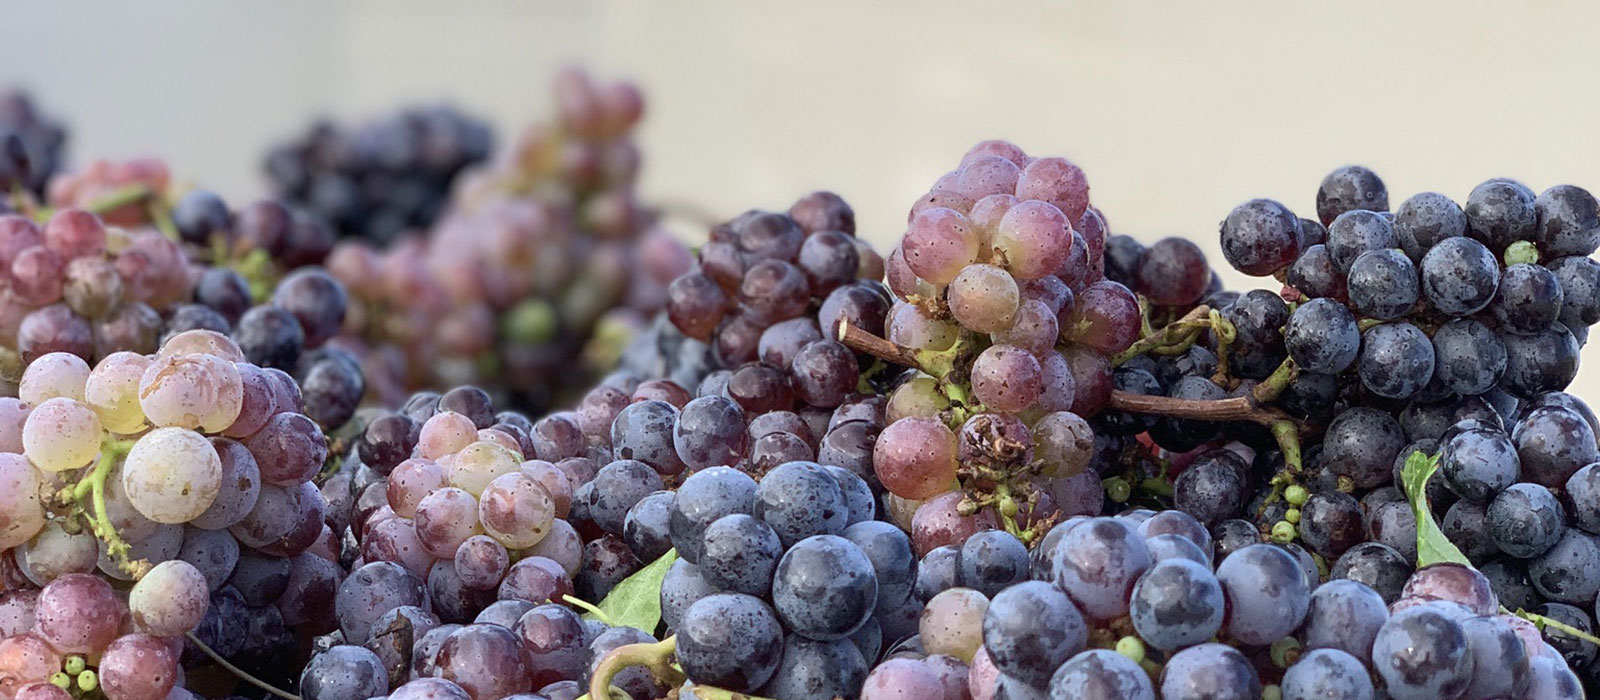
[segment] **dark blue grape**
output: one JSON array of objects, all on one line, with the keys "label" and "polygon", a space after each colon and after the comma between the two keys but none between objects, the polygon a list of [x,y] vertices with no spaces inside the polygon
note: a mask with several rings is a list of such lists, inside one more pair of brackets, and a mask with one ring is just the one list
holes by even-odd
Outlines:
[{"label": "dark blue grape", "polygon": [[739,692],[753,692],[770,680],[780,663],[783,645],[783,630],[772,610],[761,599],[747,595],[723,593],[702,598],[688,609],[677,631],[677,659],[691,680]]},{"label": "dark blue grape", "polygon": [[679,459],[693,471],[712,466],[733,466],[738,464],[747,448],[746,419],[744,412],[736,402],[727,397],[709,396],[695,399],[686,404],[678,415],[672,431],[672,441]]},{"label": "dark blue grape", "polygon": [[[850,643],[858,649],[864,659],[876,660],[883,647],[883,630],[876,613],[855,632],[848,637]],[[903,608],[908,604],[918,604],[909,600],[896,609]],[[896,610],[890,610],[885,613],[892,613]]]},{"label": "dark blue grape", "polygon": [[1345,212],[1353,210],[1388,211],[1388,194],[1385,184],[1371,169],[1357,165],[1346,165],[1331,171],[1320,183],[1316,199],[1317,216],[1325,226]]},{"label": "dark blue grape", "polygon": [[1204,642],[1212,638],[1222,626],[1226,602],[1221,585],[1208,566],[1184,559],[1159,561],[1140,577],[1133,590],[1130,603],[1130,614],[1134,628],[1148,645],[1164,651],[1171,651]]},{"label": "dark blue grape", "polygon": [[[589,644],[589,672],[592,674],[600,662],[614,649],[631,644],[651,643],[656,640],[649,634],[634,627],[608,627],[592,639]],[[635,700],[645,700],[662,697],[667,690],[657,682],[647,669],[641,666],[627,667],[612,678],[612,685],[621,689]]]},{"label": "dark blue grape", "polygon": [[972,535],[961,545],[957,561],[959,585],[981,591],[986,597],[992,597],[1004,589],[1029,577],[1029,560],[1027,548],[1018,538],[1002,530],[985,530]]},{"label": "dark blue grape", "polygon": [[1316,649],[1306,654],[1288,668],[1281,683],[1282,697],[1286,700],[1371,700],[1374,695],[1373,685],[1368,673],[1360,659],[1339,649]]},{"label": "dark blue grape", "polygon": [[651,494],[664,488],[661,477],[646,463],[630,459],[620,459],[602,467],[591,482],[592,486],[586,500],[589,516],[599,527],[607,533],[619,536],[623,533],[624,522],[629,511],[639,502]]},{"label": "dark blue grape", "polygon": [[1576,526],[1592,534],[1600,534],[1600,464],[1591,464],[1580,469],[1571,476],[1565,486],[1569,514]]},{"label": "dark blue grape", "polygon": [[576,594],[583,600],[603,600],[617,584],[637,572],[644,565],[619,536],[607,535],[587,542],[584,546],[580,567],[572,577],[572,584]]},{"label": "dark blue grape", "polygon": [[340,585],[335,603],[336,615],[345,640],[358,644],[365,643],[374,622],[391,609],[407,605],[424,606],[425,595],[423,584],[417,577],[399,565],[382,561],[368,563],[350,574]]},{"label": "dark blue grape", "polygon": [[1150,553],[1131,524],[1118,519],[1101,517],[1087,520],[1068,530],[1056,545],[1053,576],[1055,583],[1077,602],[1083,612],[1093,619],[1108,620],[1127,614],[1129,594],[1138,577],[1151,566]]},{"label": "dark blue grape", "polygon": [[1145,542],[1153,562],[1159,562],[1170,559],[1184,559],[1209,566],[1210,560],[1205,551],[1200,548],[1187,538],[1173,534],[1163,534],[1145,538]]},{"label": "dark blue grape", "polygon": [[1412,196],[1402,203],[1395,211],[1394,225],[1395,233],[1401,247],[1413,261],[1422,261],[1429,250],[1440,242],[1464,235],[1466,230],[1466,217],[1461,207],[1447,196],[1433,191]]},{"label": "dark blue grape", "polygon": [[867,674],[870,663],[855,645],[846,640],[818,641],[791,634],[784,641],[781,662],[768,683],[757,693],[762,696],[798,700],[832,700],[839,697],[850,697],[858,694]]},{"label": "dark blue grape", "polygon": [[1385,320],[1392,320],[1404,316],[1416,303],[1421,294],[1416,267],[1400,250],[1390,249],[1372,250],[1361,253],[1350,266],[1347,282],[1350,307],[1364,316]]},{"label": "dark blue grape", "polygon": [[1329,578],[1350,580],[1366,586],[1377,592],[1386,602],[1391,603],[1398,599],[1405,583],[1412,572],[1411,562],[1390,546],[1375,542],[1365,542],[1351,548],[1338,558],[1330,570]]},{"label": "dark blue grape", "polygon": [[1302,304],[1291,314],[1284,331],[1284,341],[1288,354],[1305,370],[1336,375],[1355,362],[1359,352],[1361,336],[1354,317],[1343,304],[1329,298],[1318,298]]},{"label": "dark blue grape", "polygon": [[1207,643],[1182,650],[1167,660],[1160,679],[1160,697],[1164,700],[1261,700],[1262,689],[1257,673],[1246,657],[1237,649],[1219,643]]},{"label": "dark blue grape", "polygon": [[716,587],[707,582],[697,566],[685,560],[680,559],[673,562],[663,580],[660,592],[660,600],[662,611],[662,619],[669,629],[676,629],[680,624],[684,615],[691,605],[702,598],[719,592]]},{"label": "dark blue grape", "polygon": [[1580,347],[1576,337],[1562,324],[1557,323],[1536,334],[1530,335],[1503,333],[1501,339],[1507,349],[1507,366],[1500,385],[1514,395],[1527,397],[1546,392],[1564,390],[1575,377],[1578,369]]},{"label": "dark blue grape", "polygon": [[855,544],[866,556],[872,564],[878,584],[878,592],[875,610],[886,611],[902,606],[910,596],[917,582],[917,562],[909,536],[902,530],[892,524],[879,521],[867,521],[854,524],[844,530],[840,535]]},{"label": "dark blue grape", "polygon": [[[1118,435],[1134,435],[1148,431],[1157,423],[1158,416],[1149,414],[1114,412],[1104,412],[1095,418],[1096,432],[1105,432]],[[1113,389],[1132,394],[1159,396],[1164,395],[1163,387],[1153,374],[1144,370],[1124,366],[1116,369],[1112,376]]]},{"label": "dark blue grape", "polygon": [[1521,408],[1524,415],[1531,413],[1533,409],[1544,406],[1551,406],[1565,408],[1580,416],[1600,436],[1600,421],[1585,402],[1581,399],[1569,393],[1557,391],[1552,391],[1539,394],[1524,402]]},{"label": "dark blue grape", "polygon": [[[844,496],[849,512],[848,523],[852,525],[859,523],[872,521],[876,516],[876,499],[869,484],[854,472],[843,467],[824,464],[824,468],[837,482]],[[870,456],[870,450],[866,453]]]},{"label": "dark blue grape", "polygon": [[176,307],[171,313],[161,340],[162,344],[179,333],[191,330],[208,330],[228,335],[231,331],[230,321],[221,313],[207,306],[199,304],[183,304]]},{"label": "dark blue grape", "polygon": [[1462,500],[1449,506],[1439,524],[1442,531],[1470,561],[1479,562],[1499,554],[1499,548],[1488,534],[1487,519],[1487,504]]},{"label": "dark blue grape", "polygon": [[914,592],[919,600],[925,602],[938,593],[958,585],[958,562],[960,554],[959,548],[953,545],[943,545],[927,552],[917,566]]},{"label": "dark blue grape", "polygon": [[[1545,626],[1542,631],[1545,641],[1552,647],[1573,667],[1582,668],[1593,662],[1596,657],[1597,647],[1594,643],[1572,635],[1552,626]],[[1578,607],[1561,603],[1548,603],[1538,607],[1533,612],[1575,628],[1584,633],[1593,635],[1593,628],[1588,613]]]},{"label": "dark blue grape", "polygon": [[1131,287],[1136,284],[1136,274],[1140,258],[1144,255],[1146,248],[1130,235],[1116,234],[1106,238],[1104,255],[1106,279]]},{"label": "dark blue grape", "polygon": [[1363,385],[1375,394],[1386,398],[1397,399],[1409,398],[1421,391],[1434,374],[1435,358],[1433,345],[1425,333],[1409,323],[1395,322],[1372,327],[1364,334],[1358,368],[1359,375]]},{"label": "dark blue grape", "polygon": [[1360,488],[1372,488],[1389,481],[1394,460],[1406,443],[1406,438],[1398,422],[1386,412],[1371,407],[1356,407],[1339,414],[1329,427],[1324,439],[1322,460],[1334,473],[1348,477]]},{"label": "dark blue grape", "polygon": [[298,377],[306,407],[304,413],[327,430],[333,430],[345,424],[354,414],[365,393],[366,387],[359,361],[345,350],[336,348],[324,348],[301,356],[302,369]]},{"label": "dark blue grape", "polygon": [[648,400],[630,404],[618,413],[611,426],[611,440],[614,459],[642,461],[663,475],[673,475],[682,472],[685,466],[675,448],[673,434],[679,412],[672,404],[659,400]]},{"label": "dark blue grape", "polygon": [[1387,605],[1381,595],[1363,583],[1345,579],[1333,579],[1314,589],[1307,610],[1303,634],[1306,647],[1312,649],[1337,649],[1361,658],[1368,658],[1374,638],[1389,615]]},{"label": "dark blue grape", "polygon": [[1539,194],[1533,203],[1537,221],[1533,238],[1544,257],[1589,256],[1600,246],[1600,206],[1593,195],[1584,189],[1573,185],[1556,185]]},{"label": "dark blue grape", "polygon": [[1551,600],[1576,605],[1590,605],[1600,593],[1600,542],[1593,535],[1570,528],[1561,534],[1557,542],[1541,555],[1527,563],[1531,581],[1540,594]]},{"label": "dark blue grape", "polygon": [[1366,528],[1372,541],[1383,543],[1394,548],[1407,558],[1416,557],[1417,537],[1417,522],[1409,504],[1403,501],[1393,501],[1366,508]]},{"label": "dark blue grape", "polygon": [[1460,623],[1473,658],[1473,674],[1464,698],[1522,698],[1529,681],[1529,653],[1514,629],[1504,618],[1497,616],[1468,618]]},{"label": "dark blue grape", "polygon": [[1570,256],[1557,259],[1546,265],[1555,275],[1562,289],[1563,305],[1559,320],[1570,328],[1588,327],[1600,321],[1600,263],[1585,256]]},{"label": "dark blue grape", "polygon": [[1563,290],[1554,273],[1537,264],[1522,263],[1507,267],[1501,277],[1500,284],[1489,309],[1504,330],[1520,334],[1533,334],[1547,329],[1558,320],[1563,308]]},{"label": "dark blue grape", "polygon": [[1050,700],[1157,700],[1149,675],[1139,665],[1127,657],[1107,649],[1093,649],[1078,654],[1061,665],[1053,675],[1050,684]]},{"label": "dark blue grape", "polygon": [[724,516],[736,513],[753,513],[758,484],[748,475],[731,467],[712,467],[692,474],[680,485],[671,507],[669,521],[670,540],[681,558],[691,563],[698,562],[705,528],[712,522]]},{"label": "dark blue grape", "polygon": [[1486,512],[1486,520],[1489,534],[1501,551],[1519,558],[1531,558],[1544,553],[1559,540],[1564,529],[1564,510],[1551,490],[1537,484],[1519,483],[1502,490],[1490,503]]},{"label": "dark blue grape", "polygon": [[1225,625],[1229,634],[1244,644],[1265,645],[1277,641],[1298,627],[1305,616],[1310,597],[1309,584],[1295,559],[1283,549],[1269,545],[1252,545],[1238,551],[1223,560],[1215,573],[1229,599],[1229,615]]},{"label": "dark blue grape", "polygon": [[1586,697],[1578,677],[1568,667],[1567,663],[1561,658],[1551,655],[1533,657],[1530,662],[1529,684],[1526,697],[1544,700],[1581,700]]},{"label": "dark blue grape", "polygon": [[720,518],[706,528],[699,563],[700,572],[707,582],[723,591],[764,597],[771,588],[773,574],[783,550],[775,532],[763,522],[747,514],[732,514]]},{"label": "dark blue grape", "polygon": [[1499,491],[1516,482],[1520,471],[1520,463],[1515,446],[1505,432],[1485,430],[1468,430],[1457,433],[1444,443],[1439,464],[1440,474],[1451,489],[1462,498],[1481,503],[1490,501]]},{"label": "dark blue grape", "polygon": [[1534,193],[1521,183],[1506,178],[1495,178],[1476,186],[1469,195],[1464,208],[1468,226],[1468,235],[1482,242],[1498,255],[1509,245],[1519,240],[1531,240],[1537,227]]},{"label": "dark blue grape", "polygon": [[1216,449],[1203,453],[1174,481],[1174,507],[1205,523],[1215,523],[1237,514],[1247,493],[1246,475],[1249,466],[1238,454],[1230,450]]},{"label": "dark blue grape", "polygon": [[291,273],[277,284],[271,303],[289,312],[296,318],[305,334],[305,346],[316,348],[339,333],[344,318],[348,301],[348,295],[343,285],[320,268],[304,268]]},{"label": "dark blue grape", "polygon": [[1088,626],[1068,596],[1045,581],[1028,581],[1006,589],[990,601],[983,620],[983,644],[993,664],[1003,673],[1038,688],[1046,687],[1052,675],[1061,664],[1084,649],[1088,638]]},{"label": "dark blue grape", "polygon": [[495,414],[491,397],[481,388],[468,385],[453,388],[441,395],[437,403],[438,410],[459,413],[471,420],[478,429],[489,428],[495,421]]},{"label": "dark blue grape", "polygon": [[533,603],[522,600],[500,600],[485,607],[473,620],[473,624],[494,624],[510,629],[527,612],[537,607]]},{"label": "dark blue grape", "polygon": [[1286,277],[1288,284],[1310,298],[1330,298],[1342,300],[1347,297],[1347,274],[1338,270],[1325,244],[1309,245],[1290,267]]},{"label": "dark blue grape", "polygon": [[1542,406],[1529,411],[1514,428],[1511,439],[1516,443],[1523,479],[1552,488],[1564,486],[1567,480],[1582,467],[1600,460],[1600,451],[1596,447],[1595,433],[1584,418],[1572,410],[1556,406]]},{"label": "dark blue grape", "polygon": [[1235,207],[1220,225],[1220,237],[1223,254],[1231,266],[1247,275],[1267,276],[1293,262],[1301,250],[1303,233],[1300,220],[1285,206],[1275,201],[1266,199],[1254,199]]},{"label": "dark blue grape", "polygon": [[1361,209],[1353,209],[1342,214],[1328,225],[1329,236],[1326,246],[1337,269],[1347,275],[1356,259],[1363,253],[1369,251],[1397,248],[1399,244],[1390,221],[1379,212]]},{"label": "dark blue grape", "polygon": [[1460,317],[1480,311],[1491,302],[1500,283],[1501,274],[1498,262],[1493,253],[1480,242],[1463,236],[1445,239],[1432,246],[1421,259],[1420,274],[1422,290],[1435,309],[1447,315]]},{"label": "dark blue grape", "polygon": [[1526,563],[1522,560],[1509,557],[1502,557],[1483,564],[1479,567],[1480,571],[1489,582],[1501,604],[1512,610],[1531,610],[1547,602],[1534,586],[1528,573]]},{"label": "dark blue grape", "polygon": [[1418,700],[1456,697],[1464,691],[1472,678],[1472,656],[1465,634],[1457,621],[1437,608],[1437,602],[1407,608],[1396,613],[1380,628],[1372,649],[1372,666],[1384,682],[1390,696],[1396,700]]},{"label": "dark blue grape", "polygon": [[231,337],[240,347],[248,361],[259,366],[291,370],[297,365],[301,353],[306,345],[306,336],[298,320],[289,311],[273,305],[260,305],[250,309],[240,318]]},{"label": "dark blue grape", "polygon": [[1229,349],[1230,369],[1239,376],[1258,379],[1268,376],[1286,357],[1281,330],[1289,317],[1288,306],[1279,295],[1263,290],[1251,290],[1223,310],[1223,315],[1234,326],[1236,337]]},{"label": "dark blue grape", "polygon": [[877,581],[871,562],[859,548],[848,540],[832,535],[818,535],[800,541],[791,546],[779,562],[772,589],[772,598],[779,615],[788,629],[812,639],[825,640],[842,639],[858,629],[872,613],[877,597]]},{"label": "dark blue grape", "polygon": [[844,530],[848,522],[850,511],[839,485],[828,472],[815,462],[791,462],[779,466],[766,474],[757,487],[752,514],[764,521],[775,530],[787,548],[800,540],[816,535],[836,535]]},{"label": "dark blue grape", "polygon": [[657,491],[643,498],[629,510],[624,520],[623,539],[630,549],[641,561],[652,562],[659,558],[672,548],[669,530],[669,521],[675,495],[672,491]]},{"label": "dark blue grape", "polygon": [[1500,337],[1476,320],[1458,319],[1442,325],[1432,337],[1435,359],[1435,377],[1453,392],[1464,395],[1477,395],[1493,387],[1503,374],[1507,364],[1507,350]]},{"label": "dark blue grape", "polygon": [[300,674],[300,694],[308,700],[366,700],[371,697],[387,695],[389,688],[387,672],[377,655],[363,647],[346,644],[335,646],[312,658]]}]

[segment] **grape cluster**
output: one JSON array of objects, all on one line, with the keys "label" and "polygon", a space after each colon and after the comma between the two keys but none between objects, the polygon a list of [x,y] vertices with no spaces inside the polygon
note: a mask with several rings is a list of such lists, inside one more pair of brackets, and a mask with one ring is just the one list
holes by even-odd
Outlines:
[{"label": "grape cluster", "polygon": [[491,150],[491,130],[487,123],[445,104],[405,108],[350,128],[322,120],[310,126],[303,134],[271,150],[265,158],[265,170],[277,195],[294,207],[312,213],[342,235],[360,237],[384,245],[403,233],[427,228],[445,211],[453,182],[466,169],[487,159]]},{"label": "grape cluster", "polygon": [[459,179],[449,211],[423,236],[403,236],[382,250],[365,241],[347,240],[335,249],[327,265],[351,292],[352,306],[343,342],[361,353],[370,385],[379,402],[396,406],[414,390],[477,383],[494,391],[500,401],[534,412],[549,410],[616,362],[627,337],[646,326],[651,315],[664,304],[666,285],[690,267],[690,255],[634,197],[639,156],[629,134],[643,112],[637,88],[626,81],[600,87],[574,71],[556,81],[558,117],[553,124],[532,126],[494,168]]},{"label": "grape cluster", "polygon": [[[40,112],[29,95],[20,91],[0,92],[0,190],[9,193],[23,188],[35,196],[42,195],[51,178],[61,168],[62,152],[67,140],[67,128]],[[0,211],[4,211],[4,204],[0,204]]]},{"label": "grape cluster", "polygon": [[210,662],[184,640],[190,633],[224,654],[258,669],[293,662],[296,642],[288,628],[330,616],[333,588],[339,578],[338,543],[324,520],[328,507],[314,481],[328,455],[327,439],[306,413],[299,385],[282,370],[258,367],[225,335],[205,329],[174,334],[152,355],[120,350],[100,359],[93,368],[75,354],[55,352],[29,363],[18,386],[19,397],[5,399],[0,458],[0,555],[17,574],[0,594],[0,692],[14,698],[30,684],[45,683],[81,694],[99,689],[110,700],[160,700],[172,692],[184,669]]}]

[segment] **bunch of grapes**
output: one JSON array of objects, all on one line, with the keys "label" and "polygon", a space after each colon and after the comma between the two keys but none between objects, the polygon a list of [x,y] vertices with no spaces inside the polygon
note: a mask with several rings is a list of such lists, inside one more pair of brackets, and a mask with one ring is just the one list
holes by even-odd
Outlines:
[{"label": "bunch of grapes", "polygon": [[452,184],[464,170],[489,158],[492,132],[486,122],[446,105],[408,107],[351,128],[321,120],[309,127],[304,134],[271,150],[265,158],[265,170],[277,195],[292,206],[310,212],[344,236],[357,236],[383,245],[405,232],[427,229],[446,208]]},{"label": "bunch of grapes", "polygon": [[118,350],[92,367],[74,353],[49,353],[31,363],[20,380],[18,398],[5,400],[0,459],[0,556],[13,572],[0,599],[0,685],[8,698],[41,681],[79,694],[99,689],[110,700],[162,700],[182,676],[181,668],[209,664],[197,644],[258,668],[292,663],[296,655],[292,625],[317,624],[331,616],[334,588],[341,575],[337,541],[325,521],[328,506],[314,481],[328,455],[327,439],[307,414],[298,384],[281,370],[251,364],[237,344],[214,330],[190,330],[171,337],[152,355]]},{"label": "bunch of grapes", "polygon": [[336,248],[327,265],[351,292],[354,303],[345,334],[364,357],[367,376],[378,401],[395,406],[414,390],[477,383],[495,392],[500,401],[531,411],[544,411],[615,363],[627,336],[644,327],[665,299],[665,286],[691,265],[689,253],[634,197],[638,155],[629,135],[643,111],[637,87],[624,82],[599,87],[575,71],[556,81],[558,117],[553,125],[536,125],[495,167],[460,179],[448,211],[424,237],[402,237],[382,251],[362,241],[347,241]]},{"label": "bunch of grapes", "polygon": [[[0,190],[8,194],[24,189],[34,196],[42,195],[51,178],[61,166],[62,153],[67,137],[66,127],[39,111],[29,95],[20,91],[0,92]],[[5,204],[0,202],[0,211],[5,211]]]}]

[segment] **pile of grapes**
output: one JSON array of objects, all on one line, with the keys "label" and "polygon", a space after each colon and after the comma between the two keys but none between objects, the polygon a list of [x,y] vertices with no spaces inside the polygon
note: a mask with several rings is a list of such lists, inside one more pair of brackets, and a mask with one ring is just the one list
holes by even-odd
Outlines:
[{"label": "pile of grapes", "polygon": [[20,100],[0,101],[0,177],[8,193],[0,240],[0,700],[371,700],[781,699],[942,700],[1576,699],[1600,688],[1600,421],[1568,388],[1600,305],[1600,206],[1585,189],[1488,180],[1459,203],[1430,192],[1391,206],[1383,181],[1364,167],[1340,167],[1319,185],[1312,219],[1266,198],[1239,204],[1219,225],[1225,262],[1275,288],[1227,291],[1193,241],[1113,235],[1080,167],[1000,141],[980,142],[911,206],[904,235],[883,255],[858,234],[852,207],[834,192],[811,192],[784,211],[750,211],[714,226],[691,254],[636,197],[638,90],[567,72],[556,81],[558,118],[528,131],[489,166],[488,129],[450,109],[413,110],[350,132],[322,126],[267,159],[280,198],[233,206],[206,190],[180,188],[160,161],[97,162],[77,172],[57,168],[63,132]]}]

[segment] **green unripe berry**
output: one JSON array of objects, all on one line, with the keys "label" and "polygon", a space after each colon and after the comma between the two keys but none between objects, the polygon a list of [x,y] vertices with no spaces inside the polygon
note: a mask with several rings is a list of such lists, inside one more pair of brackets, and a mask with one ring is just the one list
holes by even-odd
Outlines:
[{"label": "green unripe berry", "polygon": [[1146,649],[1144,643],[1137,636],[1125,636],[1118,640],[1115,648],[1116,652],[1136,662],[1141,662],[1145,659]]},{"label": "green unripe berry", "polygon": [[1295,506],[1300,506],[1305,504],[1309,498],[1309,491],[1303,486],[1296,484],[1288,486],[1285,490],[1285,497],[1288,502]]},{"label": "green unripe berry", "polygon": [[1301,511],[1297,508],[1292,508],[1285,511],[1284,520],[1292,524],[1296,524],[1300,521]]},{"label": "green unripe berry", "polygon": [[85,670],[77,675],[77,685],[80,690],[84,692],[90,692],[94,690],[98,687],[98,678],[95,670]]},{"label": "green unripe berry", "polygon": [[1297,531],[1294,524],[1286,521],[1279,521],[1272,526],[1269,536],[1272,541],[1281,544],[1286,544],[1293,541],[1297,535]]}]

